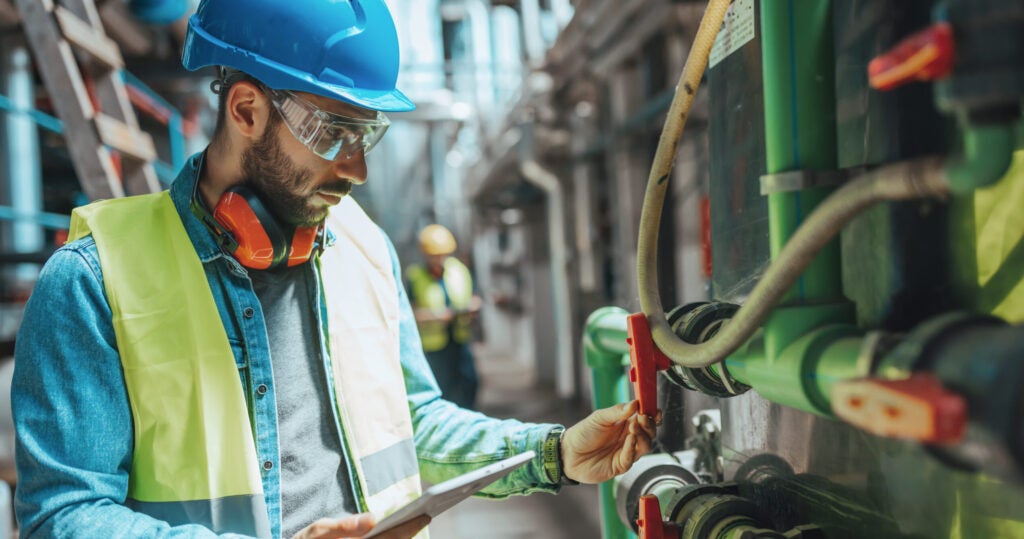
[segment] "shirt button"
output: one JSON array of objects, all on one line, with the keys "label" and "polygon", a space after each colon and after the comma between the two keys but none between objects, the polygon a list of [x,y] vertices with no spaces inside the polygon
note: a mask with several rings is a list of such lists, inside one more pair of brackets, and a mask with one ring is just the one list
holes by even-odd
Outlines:
[{"label": "shirt button", "polygon": [[262,464],[264,470],[268,471],[272,469],[273,465],[272,461],[268,460]]},{"label": "shirt button", "polygon": [[268,390],[268,386],[264,384],[260,384],[256,389],[257,395],[262,396],[266,394]]},{"label": "shirt button", "polygon": [[254,309],[251,307],[246,307],[243,311],[243,316],[248,319],[253,317],[255,313]]}]

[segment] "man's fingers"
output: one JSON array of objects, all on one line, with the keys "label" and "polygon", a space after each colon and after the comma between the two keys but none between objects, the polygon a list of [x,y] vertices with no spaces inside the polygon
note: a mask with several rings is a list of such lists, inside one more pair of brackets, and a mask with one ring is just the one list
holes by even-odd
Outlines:
[{"label": "man's fingers", "polygon": [[321,539],[352,538],[359,537],[369,532],[375,524],[374,518],[369,513],[357,514],[337,519],[323,518],[314,522],[295,535],[293,539]]},{"label": "man's fingers", "polygon": [[651,437],[640,435],[635,436],[635,450],[633,458],[633,462],[650,452],[652,443],[651,441]]},{"label": "man's fingers", "polygon": [[639,426],[646,435],[647,437],[652,438],[656,436],[656,427],[657,423],[656,420],[646,416],[638,416],[637,422]]},{"label": "man's fingers", "polygon": [[634,400],[629,402],[598,410],[592,413],[591,419],[601,424],[614,424],[626,420],[636,413],[638,405],[638,401]]},{"label": "man's fingers", "polygon": [[638,436],[634,434],[629,434],[626,438],[623,445],[622,451],[620,454],[621,457],[616,475],[623,473],[630,468],[637,458],[636,449]]},{"label": "man's fingers", "polygon": [[388,532],[378,536],[381,539],[410,539],[430,523],[431,517],[427,515],[422,515],[405,523]]}]

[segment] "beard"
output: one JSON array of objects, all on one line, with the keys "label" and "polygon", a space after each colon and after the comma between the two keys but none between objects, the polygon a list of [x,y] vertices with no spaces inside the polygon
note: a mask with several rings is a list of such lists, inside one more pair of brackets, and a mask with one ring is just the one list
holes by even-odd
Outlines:
[{"label": "beard", "polygon": [[[314,177],[313,171],[296,165],[282,149],[277,134],[281,119],[273,115],[262,137],[255,143],[244,151],[242,157],[242,166],[245,177],[243,183],[255,192],[278,220],[296,227],[318,226],[324,222],[330,210],[330,206],[318,206],[311,203],[311,199],[316,195],[316,191],[308,192]],[[316,187],[332,194],[348,194],[351,189],[351,182],[344,180],[338,181]]]}]

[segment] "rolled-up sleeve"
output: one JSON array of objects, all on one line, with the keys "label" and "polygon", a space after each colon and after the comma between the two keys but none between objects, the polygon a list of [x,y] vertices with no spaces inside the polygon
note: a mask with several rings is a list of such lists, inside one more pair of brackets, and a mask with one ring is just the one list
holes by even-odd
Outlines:
[{"label": "rolled-up sleeve", "polygon": [[502,459],[531,450],[536,451],[538,456],[529,464],[520,468],[482,491],[478,496],[497,498],[541,492],[556,492],[559,486],[548,483],[543,467],[542,448],[545,437],[557,425],[524,423],[513,419],[501,420],[459,407],[443,398],[422,350],[419,333],[408,297],[402,285],[401,266],[394,248],[389,242],[401,309],[400,331],[400,351],[421,475],[428,482],[437,483]]}]

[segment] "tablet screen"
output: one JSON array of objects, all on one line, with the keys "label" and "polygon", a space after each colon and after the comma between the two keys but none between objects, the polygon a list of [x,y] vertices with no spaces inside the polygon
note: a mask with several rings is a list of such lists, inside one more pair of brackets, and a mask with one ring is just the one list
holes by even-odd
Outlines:
[{"label": "tablet screen", "polygon": [[364,539],[370,538],[394,528],[418,516],[427,515],[433,518],[523,465],[531,461],[537,454],[533,451],[528,451],[523,453],[483,467],[430,487],[418,498],[379,522],[369,534],[365,535]]}]

